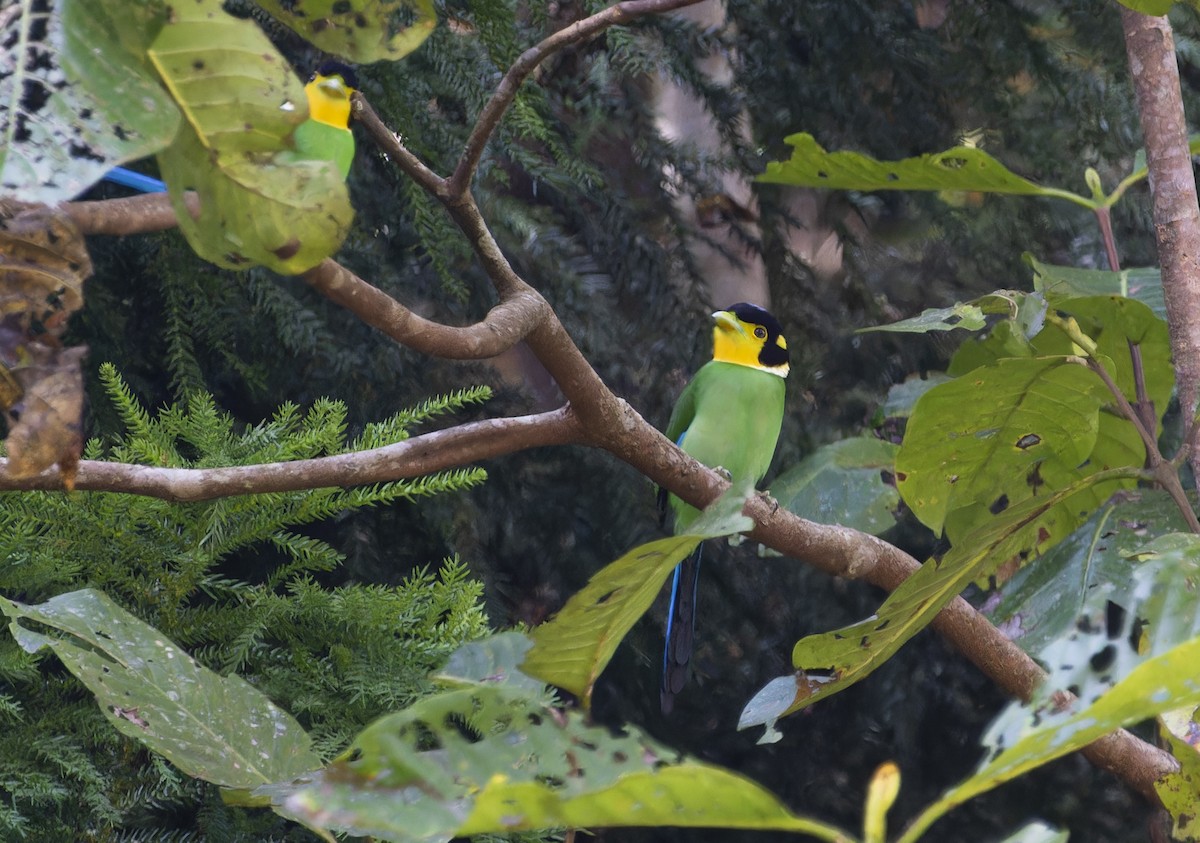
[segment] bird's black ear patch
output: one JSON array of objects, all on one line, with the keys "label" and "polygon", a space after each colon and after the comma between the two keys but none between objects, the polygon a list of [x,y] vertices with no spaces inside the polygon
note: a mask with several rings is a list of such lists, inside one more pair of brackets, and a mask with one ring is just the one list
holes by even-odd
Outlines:
[{"label": "bird's black ear patch", "polygon": [[318,67],[314,75],[318,75],[327,77],[334,76],[341,76],[343,80],[349,88],[357,90],[358,86],[356,71],[347,64],[334,60],[327,60]]}]

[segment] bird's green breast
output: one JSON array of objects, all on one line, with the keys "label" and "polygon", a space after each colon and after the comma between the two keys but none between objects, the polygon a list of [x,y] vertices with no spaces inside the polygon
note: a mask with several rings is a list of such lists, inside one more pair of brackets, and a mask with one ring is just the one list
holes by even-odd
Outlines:
[{"label": "bird's green breast", "polygon": [[[731,475],[734,486],[752,487],[760,481],[770,466],[780,432],[784,412],[785,380],[777,375],[739,365],[713,361],[701,368],[687,388],[695,411],[680,444],[683,450],[707,466],[724,468]],[[676,514],[676,532],[694,520],[698,511],[672,496],[671,502]]]},{"label": "bird's green breast", "polygon": [[341,128],[309,119],[296,128],[293,134],[293,142],[299,157],[307,159],[332,161],[344,179],[347,176],[352,163],[355,151],[355,144],[352,132],[347,128]]}]

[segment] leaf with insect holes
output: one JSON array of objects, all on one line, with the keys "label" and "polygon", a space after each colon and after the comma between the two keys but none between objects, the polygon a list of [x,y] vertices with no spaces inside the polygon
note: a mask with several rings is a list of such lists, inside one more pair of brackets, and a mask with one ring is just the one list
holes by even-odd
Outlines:
[{"label": "leaf with insect holes", "polygon": [[1087,491],[1090,486],[1111,481],[1119,473],[1103,473],[1082,479],[1053,494],[1026,501],[1006,511],[954,546],[940,559],[930,559],[896,589],[873,616],[850,626],[801,638],[793,648],[792,661],[795,672],[772,680],[746,705],[739,720],[738,729],[761,725],[766,728],[765,742],[777,740],[776,720],[844,689],[868,676],[910,639],[931,622],[938,612],[971,582],[985,576],[1015,555],[1035,553],[1042,539],[1038,526],[1045,513]]},{"label": "leaf with insect holes", "polygon": [[588,722],[582,712],[556,710],[537,694],[512,683],[476,684],[425,697],[408,708],[379,719],[358,735],[338,761],[321,771],[292,782],[281,782],[255,790],[258,797],[270,798],[277,812],[330,830],[388,841],[429,841],[548,828],[640,826],[715,827],[800,832],[828,841],[848,841],[849,837],[834,827],[793,814],[763,787],[732,772],[685,757],[627,725],[619,734]]},{"label": "leaf with insect holes", "polygon": [[780,162],[770,162],[758,181],[819,188],[852,190],[958,191],[1058,197],[1092,208],[1096,203],[1088,198],[1056,188],[1044,187],[1017,175],[981,149],[963,146],[899,161],[880,161],[865,155],[847,151],[827,152],[807,132],[788,136],[784,141],[792,147],[791,159]]},{"label": "leaf with insect holes", "polygon": [[358,63],[401,59],[419,47],[431,34],[438,20],[433,0],[259,0],[258,5],[320,49]]},{"label": "leaf with insect holes", "polygon": [[34,607],[0,599],[0,610],[9,617],[13,637],[28,653],[49,646],[75,676],[90,689],[108,720],[117,730],[162,755],[187,774],[229,788],[249,788],[299,775],[320,765],[307,735],[295,720],[239,676],[220,676],[197,663],[155,629],[122,609],[102,592],[87,589],[60,595]]}]

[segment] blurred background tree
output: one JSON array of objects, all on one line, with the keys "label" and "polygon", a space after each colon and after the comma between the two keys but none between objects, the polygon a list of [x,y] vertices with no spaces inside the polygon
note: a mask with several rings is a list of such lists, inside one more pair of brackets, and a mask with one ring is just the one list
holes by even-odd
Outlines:
[{"label": "blurred background tree", "polygon": [[[555,55],[521,91],[482,161],[476,192],[482,211],[516,270],[543,293],[604,381],[654,423],[664,424],[680,388],[709,353],[708,312],[733,300],[713,300],[711,270],[686,245],[736,229],[763,269],[793,354],[789,406],[775,471],[793,464],[814,446],[863,429],[894,382],[943,364],[953,341],[853,334],[854,329],[1003,287],[1029,285],[1021,254],[1082,266],[1103,266],[1103,249],[1091,215],[1058,203],[967,196],[822,194],[766,186],[755,190],[756,207],[729,209],[725,173],[745,180],[785,154],[784,136],[807,130],[824,146],[895,158],[942,150],[967,138],[1031,179],[1080,189],[1088,165],[1110,183],[1128,168],[1140,144],[1116,8],[1081,2],[872,4],[855,0],[728,0],[719,26],[670,17],[644,20]],[[976,762],[975,737],[1002,702],[1000,694],[931,635],[925,633],[874,677],[790,724],[781,743],[761,748],[733,728],[742,703],[764,680],[785,671],[792,642],[804,633],[845,624],[872,611],[878,596],[781,559],[761,562],[745,547],[713,553],[703,577],[695,680],[668,721],[657,712],[662,613],[643,621],[602,680],[595,699],[599,718],[644,723],[662,740],[755,777],[795,806],[853,826],[861,786],[879,761],[901,758],[906,780],[896,817],[927,801]],[[148,407],[202,388],[244,423],[259,423],[286,399],[306,407],[322,395],[346,401],[351,432],[430,395],[484,382],[497,391],[482,416],[551,408],[561,400],[549,376],[520,348],[482,365],[433,360],[399,347],[290,278],[218,270],[196,258],[176,232],[93,243],[97,271],[74,331],[91,349],[91,368],[111,360]],[[358,511],[302,529],[346,555],[324,584],[399,583],[429,561],[458,556],[482,582],[492,625],[540,622],[602,565],[659,531],[651,487],[635,472],[597,451],[571,447],[522,453],[487,464],[489,482],[461,494]],[[406,61],[360,68],[361,89],[382,115],[435,170],[448,173],[477,112],[501,74],[524,48],[603,4],[447,0],[431,40]],[[453,324],[481,315],[493,295],[460,234],[433,203],[361,138],[349,183],[358,221],[338,259],[415,310]],[[968,806],[939,826],[940,840],[986,839],[1035,813],[1092,841],[1143,839],[1142,806],[1116,783],[1072,757]],[[703,102],[722,143],[706,150],[661,136],[663,92],[674,86]],[[1154,263],[1144,185],[1114,210],[1118,241],[1126,267]],[[1190,106],[1196,105],[1197,14],[1180,7],[1172,11]],[[610,831],[604,839],[733,839],[731,832]],[[262,20],[298,69],[317,64],[311,47]],[[119,429],[96,380],[92,385],[93,433]],[[890,537],[920,556],[930,537],[904,524]],[[706,59],[725,56],[730,78],[717,81]],[[233,555],[224,563],[233,571],[262,561]]]}]

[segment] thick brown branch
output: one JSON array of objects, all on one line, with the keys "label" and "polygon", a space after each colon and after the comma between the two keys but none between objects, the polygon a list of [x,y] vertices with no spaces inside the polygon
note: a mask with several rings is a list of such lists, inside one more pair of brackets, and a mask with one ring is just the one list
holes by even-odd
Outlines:
[{"label": "thick brown branch", "polygon": [[98,201],[73,202],[63,203],[62,207],[84,234],[95,235],[122,236],[170,229],[177,226],[177,219],[173,208],[166,194],[158,193]]},{"label": "thick brown branch", "polygon": [[[75,481],[76,490],[120,492],[148,496],[173,501],[202,501],[238,495],[366,485],[417,477],[535,447],[569,444],[583,441],[580,425],[568,407],[533,416],[480,421],[422,435],[381,448],[326,457],[268,464],[208,469],[171,468],[92,461],[80,461]],[[63,487],[56,469],[30,479],[14,480],[0,472],[0,490],[57,490]]]},{"label": "thick brown branch", "polygon": [[565,47],[594,36],[613,26],[626,24],[638,17],[665,12],[695,4],[701,0],[630,0],[617,4],[557,31],[523,53],[506,73],[479,115],[447,186],[450,197],[459,197],[466,194],[488,141],[513,101],[520,86],[535,68],[549,56]]},{"label": "thick brown branch", "polygon": [[524,285],[493,307],[482,321],[466,327],[452,327],[428,320],[414,313],[399,302],[330,258],[304,274],[304,280],[320,293],[403,345],[424,353],[449,359],[481,359],[493,357],[511,348],[551,314],[549,306],[537,292]]}]

